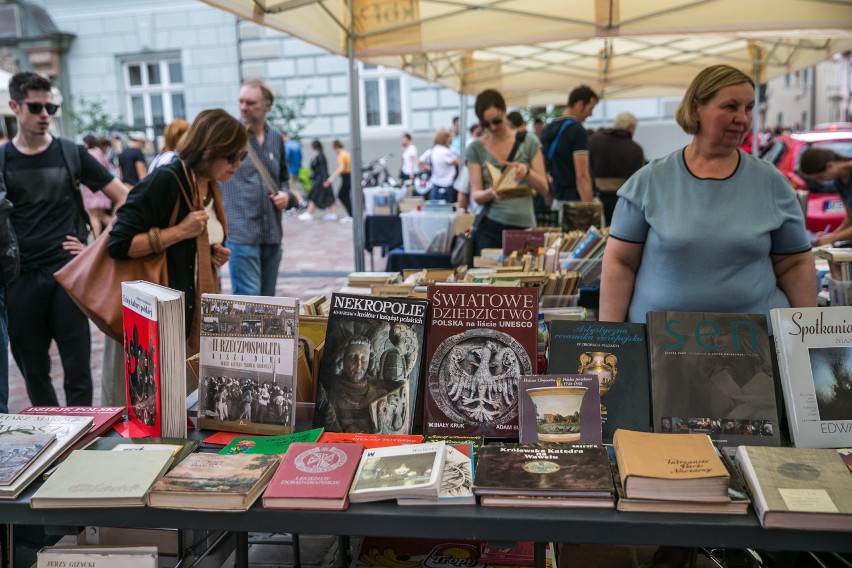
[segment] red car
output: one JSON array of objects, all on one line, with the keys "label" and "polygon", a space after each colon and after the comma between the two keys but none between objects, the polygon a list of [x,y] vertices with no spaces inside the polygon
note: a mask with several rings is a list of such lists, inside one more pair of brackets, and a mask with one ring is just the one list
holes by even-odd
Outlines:
[{"label": "red car", "polygon": [[822,147],[830,149],[843,156],[852,156],[852,131],[822,129],[812,132],[777,136],[762,157],[776,166],[790,181],[793,189],[808,191],[806,222],[807,229],[815,233],[836,229],[846,216],[844,204],[834,189],[833,182],[821,182],[801,176],[797,173],[801,154],[809,147]]}]

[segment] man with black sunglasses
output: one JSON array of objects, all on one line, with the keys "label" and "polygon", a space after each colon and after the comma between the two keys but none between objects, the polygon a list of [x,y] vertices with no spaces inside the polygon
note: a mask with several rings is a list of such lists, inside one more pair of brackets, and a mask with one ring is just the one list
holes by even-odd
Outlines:
[{"label": "man with black sunglasses", "polygon": [[51,82],[36,73],[22,72],[14,75],[9,82],[10,106],[17,119],[18,132],[10,142],[0,147],[0,172],[5,178],[8,198],[14,206],[10,218],[19,243],[21,274],[8,288],[9,337],[13,356],[24,377],[31,404],[38,406],[60,406],[59,400],[51,381],[49,348],[51,341],[56,341],[63,367],[65,403],[70,406],[88,406],[92,404],[92,380],[90,364],[90,336],[88,320],[53,277],[53,273],[84,248],[88,233],[79,185],[83,183],[94,191],[101,190],[118,206],[123,203],[128,190],[94,159],[83,146],[49,134],[51,118],[59,109],[51,100]]}]

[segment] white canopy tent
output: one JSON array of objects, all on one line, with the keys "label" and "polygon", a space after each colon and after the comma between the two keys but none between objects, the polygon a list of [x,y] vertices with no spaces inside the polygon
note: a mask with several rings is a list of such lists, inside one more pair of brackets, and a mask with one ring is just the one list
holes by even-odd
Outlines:
[{"label": "white canopy tent", "polygon": [[[354,60],[389,66],[446,86],[460,93],[474,94],[488,87],[500,90],[512,105],[563,103],[569,90],[580,83],[587,83],[608,98],[679,95],[695,74],[709,64],[726,63],[744,70],[760,82],[810,66],[852,46],[852,0],[604,0],[362,0],[202,0],[243,18],[284,32],[350,59],[350,80],[353,189],[357,194],[361,159],[357,67]],[[354,223],[356,269],[363,269],[363,225]],[[356,219],[360,213],[361,199],[354,199]]]}]

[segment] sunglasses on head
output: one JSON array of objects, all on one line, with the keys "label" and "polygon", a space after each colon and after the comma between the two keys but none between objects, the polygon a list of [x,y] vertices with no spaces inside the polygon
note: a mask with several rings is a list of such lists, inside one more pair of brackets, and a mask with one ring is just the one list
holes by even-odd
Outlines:
[{"label": "sunglasses on head", "polygon": [[480,127],[484,128],[488,128],[492,126],[497,127],[502,124],[504,119],[502,117],[498,117],[491,120],[480,120]]},{"label": "sunglasses on head", "polygon": [[227,156],[226,159],[228,163],[242,162],[244,160],[248,153],[247,151],[243,151]]},{"label": "sunglasses on head", "polygon": [[47,113],[52,116],[58,111],[59,105],[52,103],[48,103],[30,102],[22,101],[18,103],[25,105],[28,109],[31,114],[37,115],[41,113],[42,109],[46,109]]}]

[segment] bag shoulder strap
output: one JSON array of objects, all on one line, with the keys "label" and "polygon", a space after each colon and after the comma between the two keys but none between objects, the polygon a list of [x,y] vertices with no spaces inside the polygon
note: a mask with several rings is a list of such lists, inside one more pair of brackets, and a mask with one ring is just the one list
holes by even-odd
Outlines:
[{"label": "bag shoulder strap", "polygon": [[566,127],[577,122],[572,118],[566,118],[560,126],[556,136],[550,143],[548,149],[546,157],[549,164],[553,160],[558,142],[562,134]]},{"label": "bag shoulder strap", "polygon": [[269,193],[274,196],[278,193],[278,186],[274,181],[269,171],[260,159],[257,153],[254,149],[250,141],[247,143],[247,149],[248,155],[251,161],[260,175],[262,179],[267,186]]},{"label": "bag shoulder strap", "polygon": [[514,143],[507,157],[506,161],[511,162],[513,161],[520,146],[526,138],[526,131],[517,131],[516,134]]}]

